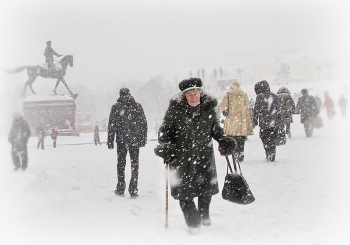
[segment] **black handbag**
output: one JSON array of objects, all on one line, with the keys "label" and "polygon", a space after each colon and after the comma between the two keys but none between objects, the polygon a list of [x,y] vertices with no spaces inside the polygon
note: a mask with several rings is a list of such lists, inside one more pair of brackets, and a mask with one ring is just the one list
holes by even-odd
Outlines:
[{"label": "black handbag", "polygon": [[275,139],[276,145],[276,146],[283,145],[287,144],[286,143],[286,134],[284,129],[284,125],[280,126],[279,126],[277,130],[276,141]]},{"label": "black handbag", "polygon": [[[236,162],[232,154],[234,169],[235,169],[235,173],[233,173],[231,165],[229,161],[228,156],[225,156],[227,161],[227,174],[225,178],[224,186],[222,192],[222,196],[225,200],[239,204],[243,204],[244,205],[249,204],[255,201],[255,198],[252,193],[250,189],[248,184],[242,174],[239,162],[237,162],[238,167],[239,165],[240,174],[238,174],[236,164]],[[230,168],[230,172],[229,174],[229,170]]]},{"label": "black handbag", "polygon": [[225,117],[227,117],[229,113],[229,108],[230,104],[229,101],[229,93],[227,99],[228,100],[228,104],[226,109],[222,112]]}]

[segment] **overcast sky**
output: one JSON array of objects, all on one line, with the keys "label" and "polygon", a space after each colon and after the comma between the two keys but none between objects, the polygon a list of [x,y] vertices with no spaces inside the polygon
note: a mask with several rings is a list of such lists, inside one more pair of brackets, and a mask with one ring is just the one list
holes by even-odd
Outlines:
[{"label": "overcast sky", "polygon": [[[179,80],[188,76],[189,70],[207,66],[227,66],[231,61],[239,59],[246,52],[258,55],[287,45],[300,52],[323,54],[342,53],[349,44],[349,17],[346,1],[298,0],[237,0],[206,0],[140,1],[128,0],[124,1],[114,0],[58,0],[44,1],[4,0],[2,4],[0,15],[1,47],[1,70],[15,68],[19,66],[43,64],[45,60],[43,53],[46,46],[46,41],[51,40],[53,49],[60,54],[72,54],[74,58],[74,67],[68,68],[66,78],[68,84],[84,84],[112,87],[119,82],[128,81],[148,81],[152,76],[163,75],[168,80],[174,80],[176,74]],[[2,83],[9,79],[8,75],[1,74]]]}]

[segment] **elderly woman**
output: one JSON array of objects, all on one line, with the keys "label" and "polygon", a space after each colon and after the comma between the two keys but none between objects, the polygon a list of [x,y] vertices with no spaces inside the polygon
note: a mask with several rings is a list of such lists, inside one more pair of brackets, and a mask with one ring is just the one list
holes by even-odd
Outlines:
[{"label": "elderly woman", "polygon": [[228,108],[228,114],[225,119],[224,124],[224,133],[234,138],[237,143],[237,147],[234,154],[235,159],[241,162],[244,160],[244,145],[248,135],[253,135],[252,116],[252,111],[248,97],[246,93],[240,89],[240,84],[236,81],[230,85],[230,91],[227,92],[220,103],[219,106],[221,112],[225,111],[226,108]]},{"label": "elderly woman", "polygon": [[[228,155],[232,154],[235,147],[235,142],[232,138],[225,136],[223,130],[220,126],[216,99],[203,92],[202,87],[202,81],[198,78],[192,78],[179,83],[179,87],[181,91],[180,95],[170,100],[170,103],[162,124],[159,130],[158,139],[160,145],[155,148],[155,153],[159,156],[163,157],[169,165],[170,171],[170,176],[171,194],[175,200],[179,200],[180,206],[191,233],[197,233],[201,224],[207,225],[211,224],[209,213],[209,208],[212,196],[219,192],[212,137],[218,142],[220,154],[224,155]],[[198,197],[198,210],[193,199]]]}]

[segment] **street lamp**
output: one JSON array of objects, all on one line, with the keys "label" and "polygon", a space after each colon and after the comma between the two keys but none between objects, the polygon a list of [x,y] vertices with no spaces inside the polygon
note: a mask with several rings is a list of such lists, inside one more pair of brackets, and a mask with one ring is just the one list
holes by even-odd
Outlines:
[{"label": "street lamp", "polygon": [[237,72],[239,74],[240,84],[241,86],[241,74],[243,73],[243,69],[241,69],[240,67],[236,70],[236,74]]},{"label": "street lamp", "polygon": [[223,70],[221,66],[219,70],[219,71],[221,78],[220,85],[221,83],[221,91],[223,91],[224,87],[224,85],[222,80]]},{"label": "street lamp", "polygon": [[201,72],[203,77],[203,83],[204,81],[205,71],[203,67]]},{"label": "street lamp", "polygon": [[192,73],[191,69],[189,74],[190,78],[192,78]]},{"label": "street lamp", "polygon": [[213,72],[214,78],[214,87],[216,87],[216,81],[217,71],[215,67]]}]

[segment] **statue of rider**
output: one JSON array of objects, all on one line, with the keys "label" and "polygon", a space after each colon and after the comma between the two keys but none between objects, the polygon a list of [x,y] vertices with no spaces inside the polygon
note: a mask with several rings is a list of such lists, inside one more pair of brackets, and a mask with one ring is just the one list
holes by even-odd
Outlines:
[{"label": "statue of rider", "polygon": [[54,67],[53,62],[54,60],[53,55],[58,56],[56,57],[61,57],[62,55],[57,54],[53,49],[51,46],[51,41],[47,41],[46,43],[47,45],[46,49],[45,47],[44,56],[46,57],[46,61],[48,68],[49,71]]}]

